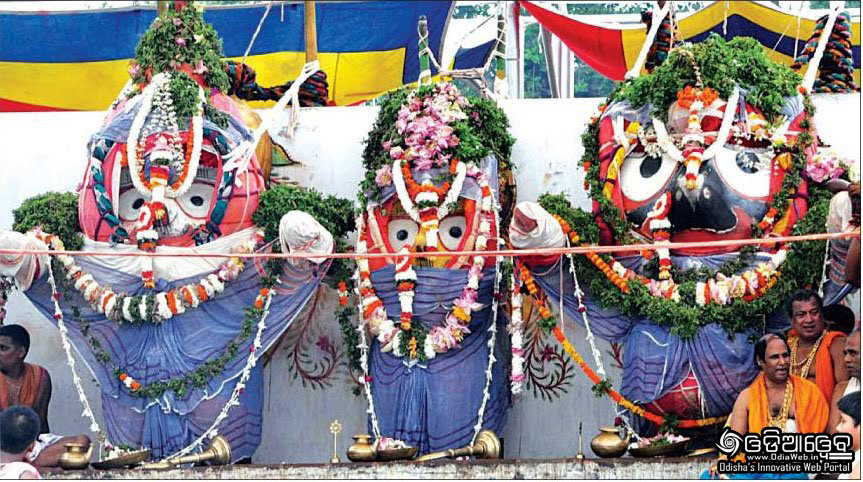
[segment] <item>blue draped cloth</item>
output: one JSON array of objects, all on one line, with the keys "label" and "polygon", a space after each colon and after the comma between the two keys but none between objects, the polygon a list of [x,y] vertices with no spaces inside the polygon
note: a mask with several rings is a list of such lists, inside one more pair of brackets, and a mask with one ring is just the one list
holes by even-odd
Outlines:
[{"label": "blue draped cloth", "polygon": [[[495,271],[486,269],[480,282],[478,302],[485,306],[472,314],[469,335],[465,337],[460,347],[439,355],[425,363],[410,364],[407,357],[395,357],[389,353],[383,353],[376,338],[371,344],[369,369],[372,380],[372,392],[382,435],[403,440],[409,445],[419,447],[420,454],[464,446],[471,442],[485,388],[488,357],[489,328],[492,322],[491,307]],[[420,322],[427,328],[442,324],[447,313],[451,310],[453,300],[460,296],[469,276],[467,270],[415,267],[417,275],[412,323]],[[501,434],[510,402],[507,373],[508,348],[502,307],[499,307],[496,343],[494,349],[495,361],[492,366],[492,381],[489,389],[490,397],[485,408],[482,426]],[[376,293],[383,302],[390,319],[399,320],[401,311],[394,280],[394,267],[390,265],[370,274]]]},{"label": "blue draped cloth", "polygon": [[[229,361],[222,372],[214,376],[201,388],[192,388],[183,397],[169,390],[157,399],[147,399],[132,395],[114,373],[114,368],[97,360],[87,338],[81,331],[80,321],[90,322],[90,333],[110,355],[112,362],[143,386],[159,381],[182,377],[225,352],[226,345],[240,333],[247,307],[252,307],[260,289],[260,265],[250,261],[237,278],[226,284],[225,291],[198,306],[159,324],[120,325],[90,308],[77,291],[70,287],[68,292],[81,311],[80,320],[73,317],[70,303],[61,298],[60,303],[70,340],[100,385],[104,420],[112,443],[152,448],[154,459],[169,456],[188,445],[208,429],[230,396],[243,371],[257,330],[258,318],[254,319],[251,335],[240,343],[237,356]],[[330,263],[316,266],[304,260],[296,266],[286,263],[281,282],[275,289],[262,338],[261,354],[275,342],[291,323],[317,288]],[[262,363],[252,369],[250,377],[239,399],[240,405],[233,407],[218,430],[231,443],[233,460],[251,456],[259,445],[261,436],[263,394]],[[145,294],[139,276],[108,269],[84,257],[75,261],[101,284],[110,286],[116,293]],[[54,323],[54,308],[47,276],[42,275],[26,293],[33,304]],[[200,276],[169,282],[157,280],[156,290],[163,291],[201,280]]]},{"label": "blue draped cloth", "polygon": [[[681,383],[691,369],[701,387],[704,416],[709,417],[725,415],[730,412],[738,394],[752,382],[759,371],[753,359],[754,349],[749,337],[765,330],[779,330],[786,322],[783,313],[775,313],[762,320],[754,320],[749,331],[731,336],[718,324],[711,324],[701,327],[693,338],[685,339],[671,333],[669,327],[658,325],[646,317],[630,318],[622,314],[615,307],[603,308],[583,281],[580,286],[585,293],[584,301],[592,331],[598,337],[611,342],[624,343],[622,384],[620,392],[631,401],[644,404],[652,402],[664,395]],[[564,310],[571,319],[581,323],[582,318],[574,292],[574,282],[569,269],[569,260],[564,257],[554,265],[534,267],[532,273],[538,284],[557,304],[562,290]],[[700,257],[671,257],[674,263],[685,268],[696,265],[716,268],[734,254]],[[630,256],[617,259],[630,269],[637,269],[643,258]]]}]

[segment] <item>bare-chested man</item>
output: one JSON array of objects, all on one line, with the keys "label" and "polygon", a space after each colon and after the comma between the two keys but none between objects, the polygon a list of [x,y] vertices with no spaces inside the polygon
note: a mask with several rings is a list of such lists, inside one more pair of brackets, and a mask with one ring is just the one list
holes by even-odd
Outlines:
[{"label": "bare-chested man", "polygon": [[844,395],[861,390],[861,373],[860,356],[861,344],[860,331],[856,330],[847,337],[844,352],[844,358],[847,375],[847,379],[838,383],[835,387],[831,404],[830,423],[828,427],[831,429],[831,433],[835,433],[835,426],[839,423],[840,413],[837,403]]},{"label": "bare-chested man", "polygon": [[[790,350],[785,337],[780,334],[768,333],[755,343],[755,360],[761,371],[749,387],[742,391],[735,402],[729,421],[730,428],[740,434],[759,433],[766,427],[775,427],[786,433],[824,433],[829,417],[829,406],[817,386],[806,379],[791,374]],[[711,477],[717,476],[715,463],[708,472]]]},{"label": "bare-chested man", "polygon": [[48,412],[52,389],[50,374],[41,366],[23,362],[30,348],[30,335],[21,325],[0,325],[0,410],[5,410],[11,406],[20,405],[32,408],[40,418],[40,435],[35,447],[31,453],[31,461],[36,465],[42,467],[57,466],[60,457],[65,450],[65,443],[77,443],[89,448],[90,440],[86,435],[62,437],[49,433]]},{"label": "bare-chested man", "polygon": [[832,401],[835,385],[847,379],[843,352],[845,345],[844,334],[826,330],[827,325],[822,315],[822,300],[816,292],[809,290],[799,290],[791,296],[789,314],[791,320],[792,332],[787,339],[791,353],[791,374],[805,378],[815,383],[821,391],[828,403]]}]

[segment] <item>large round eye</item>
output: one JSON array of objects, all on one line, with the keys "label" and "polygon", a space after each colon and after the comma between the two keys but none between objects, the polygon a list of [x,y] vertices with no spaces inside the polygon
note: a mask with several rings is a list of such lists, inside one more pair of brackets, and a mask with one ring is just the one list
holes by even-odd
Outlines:
[{"label": "large round eye", "polygon": [[441,221],[439,225],[439,238],[447,250],[457,250],[466,233],[466,220],[464,216],[450,216]]},{"label": "large round eye", "polygon": [[677,166],[676,162],[664,156],[656,156],[640,154],[635,154],[624,159],[619,176],[619,180],[623,195],[631,201],[640,202],[648,200],[660,192],[675,171]]},{"label": "large round eye", "polygon": [[770,171],[772,160],[770,151],[758,152],[750,150],[737,150],[723,147],[712,161],[716,170],[726,184],[735,191],[749,198],[765,198],[769,196],[770,190]]},{"label": "large round eye", "polygon": [[186,215],[191,218],[206,219],[209,213],[211,201],[214,195],[215,186],[207,182],[195,181],[186,192],[180,197],[176,199],[179,206]]},{"label": "large round eye", "polygon": [[120,194],[119,201],[117,204],[117,211],[120,218],[124,221],[136,221],[138,218],[140,209],[144,204],[146,198],[130,185],[128,189],[126,189]]},{"label": "large round eye", "polygon": [[400,219],[392,219],[388,224],[388,232],[389,242],[394,252],[400,251],[404,246],[412,246],[419,230],[418,224],[410,219],[404,218]]}]

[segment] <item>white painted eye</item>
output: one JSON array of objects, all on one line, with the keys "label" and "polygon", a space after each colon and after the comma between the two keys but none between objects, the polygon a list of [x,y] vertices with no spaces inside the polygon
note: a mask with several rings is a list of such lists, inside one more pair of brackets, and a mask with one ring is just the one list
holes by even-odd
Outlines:
[{"label": "white painted eye", "polygon": [[209,214],[211,202],[214,195],[215,186],[209,182],[195,181],[185,193],[181,197],[177,198],[177,203],[181,210],[190,218],[200,220],[205,220]]},{"label": "white painted eye", "polygon": [[439,225],[439,238],[447,250],[457,250],[462,240],[466,235],[466,220],[464,216],[450,216],[441,221]]},{"label": "white painted eye", "polygon": [[388,224],[388,236],[389,242],[394,252],[399,252],[404,246],[412,246],[419,230],[419,226],[413,220],[406,218],[392,219]]},{"label": "white painted eye", "polygon": [[772,162],[772,153],[768,151],[762,152],[757,152],[750,150],[736,150],[723,147],[712,161],[716,170],[724,182],[732,189],[742,195],[751,198],[768,198],[770,191],[770,170]]},{"label": "white painted eye", "polygon": [[626,158],[622,164],[619,179],[623,195],[628,199],[635,202],[642,202],[650,199],[660,192],[674,173],[678,164],[673,160],[665,156],[658,157],[639,153]]},{"label": "white painted eye", "polygon": [[140,208],[145,204],[145,198],[135,189],[129,184],[129,188],[120,194],[119,200],[117,204],[117,212],[122,221],[131,222],[136,221],[138,218]]}]

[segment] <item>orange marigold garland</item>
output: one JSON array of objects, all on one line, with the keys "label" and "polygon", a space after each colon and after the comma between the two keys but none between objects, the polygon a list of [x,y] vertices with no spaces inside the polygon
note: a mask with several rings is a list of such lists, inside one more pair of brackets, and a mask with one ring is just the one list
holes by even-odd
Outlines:
[{"label": "orange marigold garland", "polygon": [[[555,337],[574,361],[578,364],[594,385],[599,385],[604,382],[587,364],[575,349],[557,325],[552,330]],[[612,388],[607,387],[606,393],[619,405],[629,411],[642,417],[657,425],[662,425],[665,421],[662,416],[649,412],[623,397],[621,394]],[[727,418],[726,416],[701,419],[678,420],[675,428],[688,429],[713,425],[724,422]]]}]

